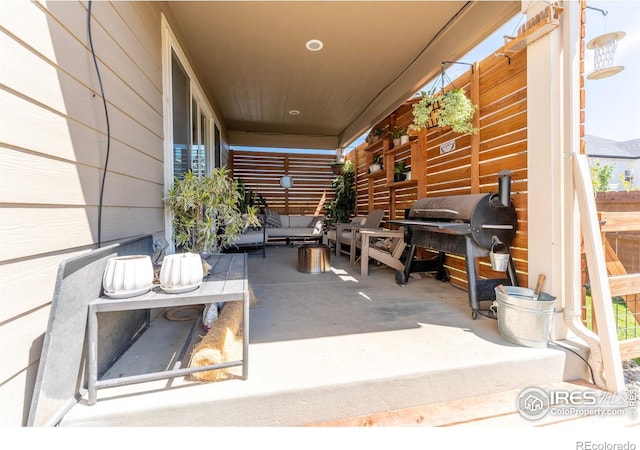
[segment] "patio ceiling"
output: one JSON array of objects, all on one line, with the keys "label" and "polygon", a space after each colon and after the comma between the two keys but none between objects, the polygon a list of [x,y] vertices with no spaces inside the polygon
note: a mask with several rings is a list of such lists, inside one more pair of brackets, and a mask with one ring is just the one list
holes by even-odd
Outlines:
[{"label": "patio ceiling", "polygon": [[[412,2],[368,1],[177,1],[168,3],[173,23],[206,93],[220,116],[230,145],[332,149],[348,145],[413,95],[439,72],[441,61],[459,59],[520,10],[520,1],[416,1]],[[324,45],[321,51],[312,52],[305,48],[305,42],[318,38]],[[297,116],[288,113],[292,110],[301,111]]]}]

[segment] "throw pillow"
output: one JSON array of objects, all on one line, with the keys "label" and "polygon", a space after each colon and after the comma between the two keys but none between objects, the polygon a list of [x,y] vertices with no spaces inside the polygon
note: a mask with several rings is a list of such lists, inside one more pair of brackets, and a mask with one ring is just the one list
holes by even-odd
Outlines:
[{"label": "throw pillow", "polygon": [[317,217],[313,217],[308,226],[308,227],[313,228],[315,228],[317,224],[317,223],[321,223],[323,222],[323,218],[319,216],[315,216]]},{"label": "throw pillow", "polygon": [[313,234],[321,234],[321,233],[323,229],[324,222],[323,217],[314,217],[311,221],[309,225],[309,227],[313,228]]},{"label": "throw pillow", "polygon": [[280,215],[275,211],[269,209],[265,209],[265,226],[268,227],[276,228],[277,227],[281,227],[281,222]]}]

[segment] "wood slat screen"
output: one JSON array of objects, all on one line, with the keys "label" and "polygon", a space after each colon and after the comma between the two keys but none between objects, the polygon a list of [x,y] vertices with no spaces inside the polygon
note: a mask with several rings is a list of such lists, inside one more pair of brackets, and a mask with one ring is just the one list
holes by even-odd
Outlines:
[{"label": "wood slat screen", "polygon": [[[229,158],[229,167],[232,173],[233,177],[243,182],[247,188],[261,195],[266,200],[268,207],[284,214],[313,214],[317,211],[324,215],[326,207],[334,198],[334,192],[332,186],[332,181],[335,176],[331,170],[330,161],[335,158],[331,155],[241,151],[231,150]],[[280,186],[280,179],[284,174],[292,177],[294,181],[293,188],[285,189]]]},{"label": "wood slat screen", "polygon": [[[614,312],[620,345],[621,356],[623,360],[640,357],[640,298],[640,191],[621,192],[611,191],[596,193],[596,205],[599,212],[598,217],[603,235],[607,260],[607,269],[612,297],[620,296],[624,304],[617,304]],[[592,325],[596,328],[597,318],[593,312],[593,306],[588,304],[585,308],[585,320],[587,315],[586,308],[591,309]],[[583,266],[584,273],[583,278],[588,280],[587,268]]]},{"label": "wood slat screen", "polygon": [[[384,130],[383,144],[373,138],[348,155],[358,162],[358,179],[364,181],[358,184],[358,209],[365,212],[375,207],[385,208],[387,218],[402,218],[405,210],[421,197],[498,192],[498,173],[505,169],[512,172],[511,197],[517,212],[518,228],[511,250],[521,285],[526,285],[528,276],[527,183],[527,121],[526,50],[511,55],[510,59],[499,55],[502,49],[498,49],[495,53],[478,63],[444,89],[462,88],[478,107],[474,126],[480,130],[476,135],[455,133],[449,128],[431,128],[410,133],[416,141],[408,148],[400,147],[398,151],[393,150],[389,133],[396,128],[408,128],[413,119],[412,105],[420,99],[415,98],[407,101],[375,126]],[[464,257],[448,255],[445,263],[452,276],[452,283],[465,288],[467,283]],[[393,164],[402,159],[411,169],[411,181],[393,183]],[[368,167],[377,155],[384,155],[385,174],[368,175]],[[479,265],[479,277],[503,277],[504,274],[492,272],[489,258],[482,258]]]}]

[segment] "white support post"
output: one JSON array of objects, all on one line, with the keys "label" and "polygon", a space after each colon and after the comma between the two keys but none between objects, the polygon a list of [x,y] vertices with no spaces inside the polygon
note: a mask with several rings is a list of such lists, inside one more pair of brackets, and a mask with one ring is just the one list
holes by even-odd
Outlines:
[{"label": "white support post", "polygon": [[625,387],[624,377],[616,326],[603,246],[598,220],[594,194],[591,185],[591,177],[586,155],[574,155],[574,181],[580,212],[585,252],[591,289],[592,305],[595,314],[598,320],[598,335],[600,340],[607,390],[614,393],[620,393],[624,391]]},{"label": "white support post", "polygon": [[[543,291],[557,297],[556,309],[559,320],[555,320],[551,332],[551,339],[564,338],[567,329],[560,312],[563,307],[566,278],[565,249],[563,242],[566,233],[564,228],[565,200],[565,191],[570,186],[565,179],[565,162],[563,141],[564,93],[563,49],[564,37],[559,29],[543,36],[527,46],[527,81],[528,197],[528,286],[534,288],[539,274],[544,274],[546,279]],[[549,5],[543,1],[522,1],[522,8],[529,18],[533,17]]]}]

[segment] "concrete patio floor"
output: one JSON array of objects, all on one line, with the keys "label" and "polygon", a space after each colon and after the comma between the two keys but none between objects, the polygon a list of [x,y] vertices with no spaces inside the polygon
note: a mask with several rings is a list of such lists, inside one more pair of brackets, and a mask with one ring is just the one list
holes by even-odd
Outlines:
[{"label": "concrete patio floor", "polygon": [[[372,268],[368,277],[360,276],[360,266],[350,265],[347,257],[331,255],[331,272],[308,274],[297,271],[297,248],[283,246],[267,246],[265,259],[258,255],[248,256],[249,280],[257,301],[250,313],[249,375],[247,380],[235,379],[202,383],[179,378],[98,390],[98,402],[90,407],[84,398],[67,413],[60,423],[60,427],[104,426],[306,426],[370,414],[524,389],[525,387],[550,385],[576,379],[586,370],[585,363],[572,353],[550,343],[547,349],[534,349],[511,344],[499,335],[496,320],[482,316],[472,320],[466,292],[427,276],[411,279],[404,288],[395,284],[393,270],[385,267]],[[137,342],[102,378],[108,378],[162,369],[179,349],[189,331],[190,323],[169,321],[160,314]]]}]

